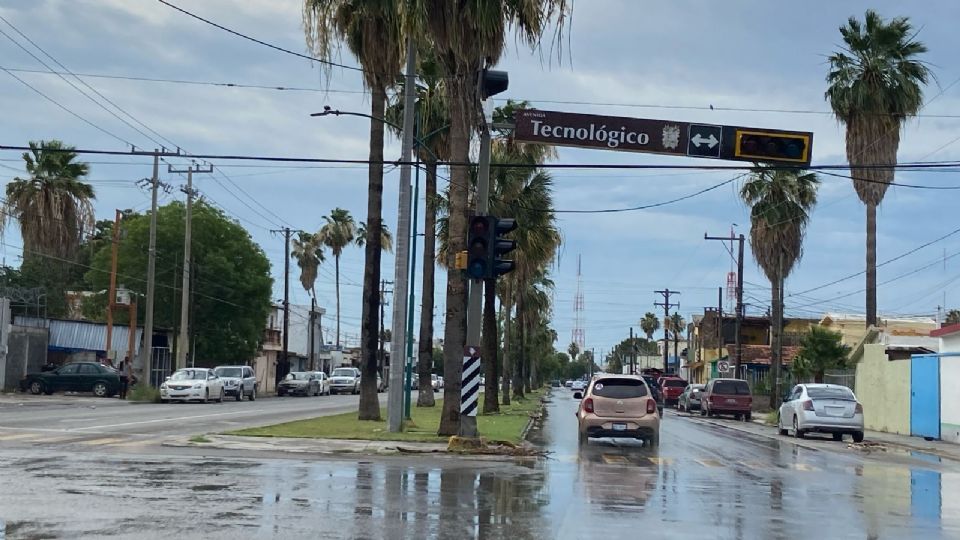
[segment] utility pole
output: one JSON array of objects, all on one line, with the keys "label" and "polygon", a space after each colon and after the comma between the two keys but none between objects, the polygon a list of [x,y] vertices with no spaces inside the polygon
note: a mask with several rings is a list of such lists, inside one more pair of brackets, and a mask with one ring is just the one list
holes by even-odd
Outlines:
[{"label": "utility pole", "polygon": [[157,211],[158,201],[158,189],[160,185],[159,176],[159,165],[160,151],[155,149],[153,156],[153,163],[152,176],[150,181],[151,187],[151,214],[149,235],[147,283],[144,330],[143,337],[143,347],[141,351],[141,355],[143,374],[142,380],[149,384],[152,364],[153,312],[154,308],[155,280],[156,246]]},{"label": "utility pole", "polygon": [[277,372],[274,383],[279,384],[281,378],[286,375],[289,369],[288,358],[289,334],[289,284],[290,262],[290,239],[292,231],[288,226],[282,229],[276,230],[271,230],[272,233],[282,233],[284,236],[284,287],[283,310],[282,351],[282,356],[277,368]]},{"label": "utility pole", "polygon": [[396,252],[394,274],[394,303],[392,312],[391,355],[388,401],[388,431],[394,433],[402,431],[403,401],[404,350],[406,329],[405,319],[407,308],[407,290],[409,277],[407,271],[409,260],[411,193],[411,168],[410,164],[414,139],[414,132],[416,57],[416,48],[414,37],[410,36],[407,40],[401,158],[403,164],[400,171]]},{"label": "utility pole", "polygon": [[717,308],[718,318],[717,332],[718,342],[718,354],[717,359],[719,365],[719,361],[722,356],[723,347],[724,343],[723,334],[723,288],[719,286],[718,291],[718,310]]},{"label": "utility pole", "polygon": [[670,300],[671,295],[679,295],[681,292],[673,291],[667,288],[667,289],[655,291],[655,293],[659,294],[664,298],[664,302],[655,302],[655,307],[664,307],[664,335],[663,370],[665,375],[669,371],[668,358],[668,341],[669,343],[668,331],[670,315],[670,308],[674,307],[679,308],[679,303],[671,303]]},{"label": "utility pole", "polygon": [[181,189],[186,195],[184,251],[181,296],[181,307],[179,335],[176,353],[176,369],[181,369],[187,367],[187,354],[190,349],[189,330],[188,324],[191,275],[192,213],[193,199],[196,193],[193,188],[192,177],[194,173],[213,173],[212,164],[202,169],[194,163],[185,169],[178,169],[172,165],[168,165],[168,173],[187,173],[187,186]]},{"label": "utility pole", "polygon": [[380,302],[380,330],[378,338],[379,339],[378,362],[378,372],[383,376],[389,374],[384,374],[383,370],[385,363],[384,336],[385,332],[384,319],[384,307],[390,304],[386,302],[386,295],[391,293],[394,291],[386,289],[386,285],[393,285],[393,283],[381,279]]},{"label": "utility pole", "polygon": [[309,316],[309,329],[308,333],[309,343],[308,349],[310,370],[315,371],[317,370],[315,354],[315,319],[316,301],[314,297],[311,297],[311,306]]},{"label": "utility pole", "polygon": [[[109,354],[112,349],[113,313],[116,303],[116,279],[118,259],[118,248],[120,236],[120,225],[122,213],[118,208],[115,214],[115,219],[112,238],[111,253],[111,269],[107,310],[106,316],[107,321],[105,351]],[[132,356],[127,358],[132,362]]]},{"label": "utility pole", "polygon": [[634,341],[633,327],[630,327],[629,332],[630,341],[631,345],[631,351],[629,369],[629,374],[634,375],[636,374],[636,367],[637,353]]},{"label": "utility pole", "polygon": [[742,376],[741,372],[742,358],[742,327],[744,316],[743,289],[744,255],[744,248],[745,238],[743,234],[736,236],[732,234],[728,237],[716,237],[704,235],[705,240],[738,242],[737,271],[736,310],[735,341],[735,376]]}]

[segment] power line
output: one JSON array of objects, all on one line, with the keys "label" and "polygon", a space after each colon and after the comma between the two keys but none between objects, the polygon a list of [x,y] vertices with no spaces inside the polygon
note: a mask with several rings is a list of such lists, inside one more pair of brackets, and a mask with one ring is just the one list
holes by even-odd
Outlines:
[{"label": "power line", "polygon": [[222,25],[193,13],[164,0],[157,0],[158,2],[192,18],[246,40],[296,57],[331,66],[364,73],[367,72],[362,68],[338,63],[299,53],[271,43],[266,42],[226,27]]}]

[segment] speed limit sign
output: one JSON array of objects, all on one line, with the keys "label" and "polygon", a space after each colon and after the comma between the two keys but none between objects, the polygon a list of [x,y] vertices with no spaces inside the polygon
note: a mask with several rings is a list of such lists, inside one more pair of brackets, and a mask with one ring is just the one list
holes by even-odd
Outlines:
[{"label": "speed limit sign", "polygon": [[729,371],[730,367],[728,362],[726,361],[719,361],[717,367],[718,371],[722,372],[726,372]]}]

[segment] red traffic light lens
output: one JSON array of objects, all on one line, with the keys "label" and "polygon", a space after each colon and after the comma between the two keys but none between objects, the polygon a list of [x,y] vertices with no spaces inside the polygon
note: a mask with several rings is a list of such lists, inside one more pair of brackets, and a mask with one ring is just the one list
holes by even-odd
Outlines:
[{"label": "red traffic light lens", "polygon": [[489,227],[487,219],[483,217],[476,217],[471,221],[469,234],[476,236],[482,236],[486,234],[489,229]]}]

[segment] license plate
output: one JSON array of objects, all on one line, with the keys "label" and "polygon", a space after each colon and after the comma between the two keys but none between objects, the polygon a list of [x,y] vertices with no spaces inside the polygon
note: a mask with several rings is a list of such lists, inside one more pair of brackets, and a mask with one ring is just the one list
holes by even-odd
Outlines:
[{"label": "license plate", "polygon": [[825,407],[827,415],[832,416],[843,416],[845,408],[843,407]]},{"label": "license plate", "polygon": [[613,426],[613,430],[618,431],[622,431],[626,430],[626,426],[627,427],[625,423],[614,423]]},{"label": "license plate", "polygon": [[738,402],[737,401],[736,399],[728,399],[727,398],[726,403],[730,404],[734,404]]}]

